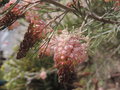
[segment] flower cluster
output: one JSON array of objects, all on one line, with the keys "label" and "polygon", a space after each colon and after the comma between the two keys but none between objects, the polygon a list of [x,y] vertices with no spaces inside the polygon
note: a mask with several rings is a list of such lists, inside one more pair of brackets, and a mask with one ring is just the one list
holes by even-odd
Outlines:
[{"label": "flower cluster", "polygon": [[50,41],[48,45],[47,46],[46,50],[45,51],[45,46],[43,45],[40,49],[39,53],[41,54],[41,53],[45,55],[53,55],[54,57],[55,66],[58,70],[58,74],[60,79],[60,81],[66,82],[64,81],[68,82],[71,78],[70,78],[74,71],[74,67],[79,63],[80,63],[84,62],[87,58],[87,43],[80,43],[85,39],[81,37],[79,37],[76,35],[69,34],[68,32],[64,31],[63,30],[62,34],[54,36]]},{"label": "flower cluster", "polygon": [[25,57],[27,52],[28,52],[29,49],[33,47],[33,46],[36,42],[37,41],[40,39],[46,38],[45,37],[48,33],[52,31],[52,29],[50,27],[46,26],[45,22],[44,22],[39,18],[37,14],[34,14],[35,15],[33,16],[30,15],[34,15],[32,14],[28,14],[29,12],[27,14],[26,20],[29,22],[30,22],[28,29],[29,30],[25,33],[24,40],[21,42],[19,52],[17,54],[17,59],[19,59]]},{"label": "flower cluster", "polygon": [[[24,7],[18,4],[13,8],[13,9],[9,11],[1,18],[0,19],[0,30],[4,29],[5,28],[12,25],[16,20],[23,16]],[[5,9],[9,8],[12,4],[13,3],[9,3],[7,4],[6,4],[4,9]]]}]

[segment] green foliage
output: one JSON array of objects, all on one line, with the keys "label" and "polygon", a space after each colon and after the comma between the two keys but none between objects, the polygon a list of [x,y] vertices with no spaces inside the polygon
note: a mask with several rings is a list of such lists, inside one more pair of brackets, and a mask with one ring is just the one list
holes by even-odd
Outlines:
[{"label": "green foliage", "polygon": [[17,88],[19,88],[18,90],[24,90],[26,86],[25,85],[26,81],[27,82],[24,76],[26,72],[33,73],[31,72],[35,72],[39,71],[38,72],[43,68],[47,69],[51,67],[52,65],[53,67],[53,59],[52,61],[51,57],[46,57],[41,59],[41,60],[38,58],[37,57],[33,59],[31,58],[28,58],[28,57],[21,60],[12,60],[12,59],[8,61],[6,61],[2,67],[2,71],[4,72],[4,78],[8,81],[10,82],[5,86],[10,90],[17,90]]}]

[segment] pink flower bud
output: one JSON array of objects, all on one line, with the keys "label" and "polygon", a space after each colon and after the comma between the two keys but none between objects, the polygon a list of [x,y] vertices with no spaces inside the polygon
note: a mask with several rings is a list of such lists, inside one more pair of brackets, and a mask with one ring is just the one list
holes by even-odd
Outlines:
[{"label": "pink flower bud", "polygon": [[45,80],[47,77],[47,73],[44,71],[43,70],[40,74],[40,78],[43,80]]}]

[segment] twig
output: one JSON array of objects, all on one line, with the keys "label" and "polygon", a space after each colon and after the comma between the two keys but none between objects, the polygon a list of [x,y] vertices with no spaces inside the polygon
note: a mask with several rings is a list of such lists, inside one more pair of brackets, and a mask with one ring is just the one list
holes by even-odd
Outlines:
[{"label": "twig", "polygon": [[75,10],[71,8],[64,6],[66,5],[60,4],[61,3],[54,1],[56,0],[39,0],[42,2],[46,2],[54,5],[62,8],[62,9],[66,9],[65,10],[74,12]]},{"label": "twig", "polygon": [[115,24],[120,24],[120,22],[118,21],[107,19],[104,18],[99,16],[92,12],[88,12],[88,15],[92,18],[99,21],[106,23]]},{"label": "twig", "polygon": [[[104,18],[99,16],[93,12],[87,11],[86,14],[88,14],[89,17],[104,23],[115,24],[120,24],[120,22],[118,21],[107,19]],[[60,3],[53,0],[40,0],[40,1],[49,3],[59,7],[66,10],[67,11],[75,13],[80,13],[78,12],[74,9],[73,9],[61,4]]]},{"label": "twig", "polygon": [[120,72],[118,73],[112,74],[111,77],[120,77]]}]

